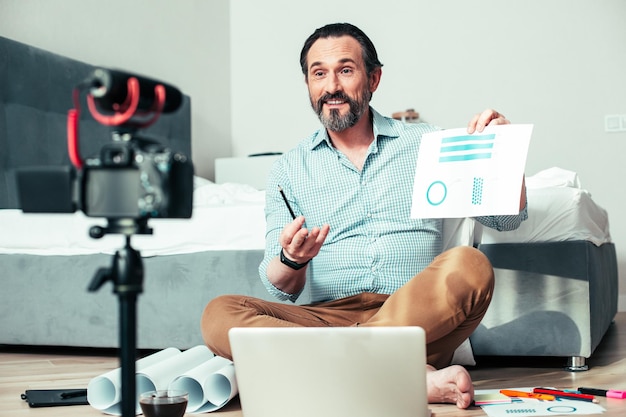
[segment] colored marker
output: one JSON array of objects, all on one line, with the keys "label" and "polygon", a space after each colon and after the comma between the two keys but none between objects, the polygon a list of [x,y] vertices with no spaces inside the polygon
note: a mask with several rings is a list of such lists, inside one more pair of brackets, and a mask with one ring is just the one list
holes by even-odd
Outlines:
[{"label": "colored marker", "polygon": [[499,392],[509,397],[528,398],[532,398],[540,400],[552,401],[557,398],[553,395],[545,394],[528,392],[513,390],[504,389]]},{"label": "colored marker", "polygon": [[584,394],[588,394],[602,396],[609,398],[622,399],[626,399],[626,391],[608,389],[608,390],[592,388],[580,387],[579,386],[578,391]]},{"label": "colored marker", "polygon": [[594,396],[584,393],[575,392],[558,390],[554,389],[544,388],[534,388],[533,391],[535,393],[539,393],[553,395],[558,398],[586,401],[589,402],[594,402],[595,400]]}]

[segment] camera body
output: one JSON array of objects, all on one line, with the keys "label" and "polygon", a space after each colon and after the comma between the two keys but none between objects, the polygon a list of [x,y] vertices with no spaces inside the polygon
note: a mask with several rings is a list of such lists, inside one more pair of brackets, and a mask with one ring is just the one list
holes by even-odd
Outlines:
[{"label": "camera body", "polygon": [[23,168],[17,171],[18,190],[21,208],[24,212],[37,213],[70,213],[80,210],[90,217],[102,217],[111,219],[188,218],[192,216],[193,200],[193,185],[194,167],[188,157],[149,139],[126,137],[104,145],[101,149],[99,155],[86,159],[83,168],[78,171],[70,166],[56,166]]},{"label": "camera body", "polygon": [[121,218],[190,218],[192,213],[193,179],[193,165],[187,157],[155,142],[139,138],[128,140],[113,141],[102,148],[99,157],[87,159],[79,177],[79,190],[78,207],[89,217]]}]

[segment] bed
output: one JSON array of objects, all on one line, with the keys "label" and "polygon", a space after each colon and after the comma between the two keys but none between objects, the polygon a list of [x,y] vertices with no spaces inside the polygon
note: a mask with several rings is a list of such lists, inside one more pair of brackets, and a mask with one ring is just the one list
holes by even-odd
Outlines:
[{"label": "bed", "polygon": [[478,246],[491,260],[496,276],[494,299],[481,323],[470,339],[475,355],[518,356],[559,356],[568,358],[568,367],[573,370],[587,370],[586,361],[597,347],[617,312],[618,274],[615,248],[610,235],[608,213],[594,201],[590,192],[583,188],[576,173],[555,167],[527,178],[529,217],[516,231],[498,232],[484,228],[476,230]]},{"label": "bed", "polygon": [[[187,348],[201,344],[199,321],[204,305],[215,295],[230,293],[251,294],[270,299],[258,277],[257,268],[263,255],[264,217],[263,210],[264,192],[242,184],[218,185],[197,177],[193,217],[189,219],[168,219],[152,220],[149,224],[154,230],[153,235],[132,236],[132,246],[141,252],[145,269],[144,290],[138,300],[138,347],[148,349],[173,347]],[[118,346],[118,297],[109,291],[111,284],[107,284],[97,292],[88,292],[87,287],[99,268],[111,266],[112,255],[125,244],[122,235],[108,235],[100,239],[91,239],[87,233],[92,225],[105,225],[102,219],[90,218],[79,212],[72,214],[25,214],[16,209],[0,210],[0,222],[3,232],[0,239],[0,264],[2,268],[2,292],[0,296],[0,316],[2,320],[0,343],[24,345],[44,345],[110,347]]]},{"label": "bed", "polygon": [[[617,311],[617,272],[614,246],[610,238],[607,213],[591,200],[591,195],[576,183],[555,183],[575,173],[553,168],[528,179],[529,219],[520,229],[510,232],[497,232],[480,228],[470,219],[446,219],[445,240],[448,247],[463,244],[474,244],[490,258],[496,273],[496,289],[494,299],[482,323],[471,338],[473,354],[479,356],[554,356],[571,358],[572,366],[582,368],[601,340]],[[144,291],[139,300],[138,347],[152,349],[174,346],[183,349],[200,344],[199,319],[206,302],[219,294],[236,293],[271,299],[258,278],[258,265],[263,256],[264,238],[264,192],[246,184],[232,183],[218,184],[196,177],[193,218],[186,220],[152,220],[153,236],[133,236],[133,246],[144,255],[145,272]],[[123,243],[121,236],[111,235],[99,240],[91,239],[87,233],[89,227],[103,222],[78,213],[67,215],[25,214],[18,210],[1,210],[0,222],[5,233],[0,236],[0,263],[4,272],[0,311],[3,322],[0,343],[14,344],[113,347],[117,345],[117,297],[105,291],[90,293],[86,289],[97,268],[110,264],[112,255]],[[299,302],[307,302],[306,294]]]},{"label": "bed", "polygon": [[[24,214],[18,208],[13,172],[21,165],[68,163],[65,148],[65,113],[72,104],[68,91],[94,67],[0,37],[0,138],[3,151],[0,160],[0,344],[94,347],[118,347],[118,300],[108,284],[95,293],[86,290],[97,270],[111,265],[113,254],[125,244],[121,235],[108,235],[99,240],[88,237],[89,227],[104,224],[102,219],[87,217],[79,212],[71,214]],[[576,174],[556,167],[528,178],[529,219],[518,231],[497,233],[479,228],[469,219],[446,219],[443,236],[448,247],[460,244],[475,245],[489,257],[496,271],[495,299],[470,342],[474,355],[523,356],[553,356],[570,358],[573,369],[583,369],[617,313],[617,264],[606,212],[593,201],[590,194],[582,188]],[[143,291],[138,300],[138,349],[189,348],[202,343],[199,325],[202,310],[209,300],[221,294],[244,294],[271,299],[258,277],[258,266],[263,256],[265,228],[263,208],[265,192],[246,183],[215,183],[195,176],[193,218],[152,220],[153,235],[132,237],[132,245],[141,252],[145,269]],[[190,135],[191,103],[187,96],[183,109],[155,124],[153,133],[174,137],[174,146],[191,156]],[[85,118],[85,141],[92,147],[84,152],[95,152],[109,137],[109,133]],[[248,175],[259,177],[267,173],[249,169]],[[298,302],[307,303],[306,291]]]}]

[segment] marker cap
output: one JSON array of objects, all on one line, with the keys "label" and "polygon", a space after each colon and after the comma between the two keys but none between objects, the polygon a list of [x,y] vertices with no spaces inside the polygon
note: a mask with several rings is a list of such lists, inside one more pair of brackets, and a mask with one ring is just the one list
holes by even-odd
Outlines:
[{"label": "marker cap", "polygon": [[626,399],[626,391],[611,390],[607,390],[606,395],[607,398],[624,399]]}]

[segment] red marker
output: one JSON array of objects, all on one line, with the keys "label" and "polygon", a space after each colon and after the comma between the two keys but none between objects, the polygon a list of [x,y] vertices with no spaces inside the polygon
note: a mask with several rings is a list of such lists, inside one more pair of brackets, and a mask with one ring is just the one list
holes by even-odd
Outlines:
[{"label": "red marker", "polygon": [[590,402],[594,402],[595,399],[593,395],[586,394],[560,390],[544,388],[534,388],[532,392],[537,393],[553,395],[558,398],[564,398],[568,399],[585,401]]}]

